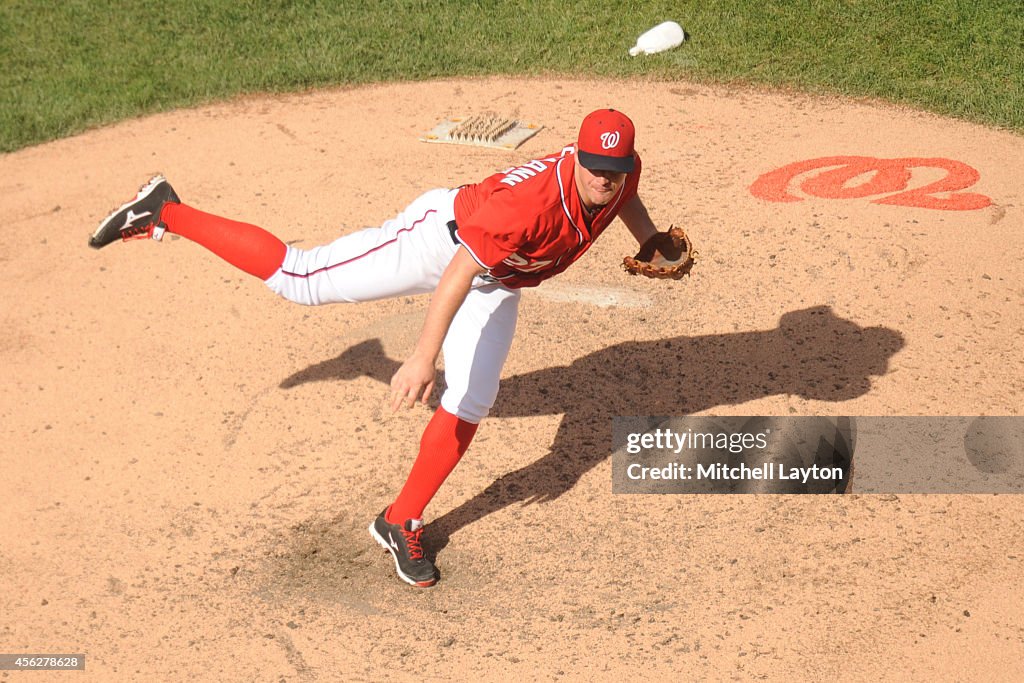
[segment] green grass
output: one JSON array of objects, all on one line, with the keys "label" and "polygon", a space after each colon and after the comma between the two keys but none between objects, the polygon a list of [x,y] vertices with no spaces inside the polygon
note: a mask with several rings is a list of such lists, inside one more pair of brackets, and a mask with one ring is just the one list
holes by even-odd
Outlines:
[{"label": "green grass", "polygon": [[[0,151],[8,151],[132,116],[222,99],[242,93],[291,91],[343,84],[482,74],[557,74],[684,79],[702,82],[755,83],[886,99],[1024,132],[1024,10],[1021,0],[813,0],[598,2],[468,0],[463,2],[401,0],[394,2],[248,0],[82,1],[0,0]],[[650,57],[630,58],[626,52],[641,31],[669,17],[680,22],[693,37],[683,48]]]}]

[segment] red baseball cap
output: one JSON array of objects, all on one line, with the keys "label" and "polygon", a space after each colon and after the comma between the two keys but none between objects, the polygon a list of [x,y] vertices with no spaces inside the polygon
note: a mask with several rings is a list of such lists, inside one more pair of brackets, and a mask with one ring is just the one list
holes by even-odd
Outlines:
[{"label": "red baseball cap", "polygon": [[634,168],[634,147],[635,129],[633,123],[625,114],[613,109],[601,109],[592,112],[584,118],[580,130],[577,145],[577,155],[581,165],[590,170],[607,170],[630,174]]}]

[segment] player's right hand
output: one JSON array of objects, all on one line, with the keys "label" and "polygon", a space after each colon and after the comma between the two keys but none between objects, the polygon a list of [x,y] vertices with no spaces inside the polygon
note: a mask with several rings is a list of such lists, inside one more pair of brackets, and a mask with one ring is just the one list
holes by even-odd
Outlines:
[{"label": "player's right hand", "polygon": [[433,359],[422,357],[415,354],[406,360],[392,378],[390,383],[391,389],[391,403],[392,411],[396,412],[404,403],[407,408],[412,408],[418,399],[426,405],[434,387],[436,374],[435,363]]}]

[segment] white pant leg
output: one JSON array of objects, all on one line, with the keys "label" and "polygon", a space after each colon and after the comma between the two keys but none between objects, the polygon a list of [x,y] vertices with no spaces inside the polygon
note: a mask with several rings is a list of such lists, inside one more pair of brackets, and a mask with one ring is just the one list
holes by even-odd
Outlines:
[{"label": "white pant leg", "polygon": [[446,387],[441,399],[441,405],[448,412],[468,422],[479,423],[489,412],[497,396],[501,371],[510,350],[517,320],[520,291],[506,288],[500,285],[486,285],[472,288],[456,314],[443,344]]},{"label": "white pant leg", "polygon": [[453,203],[457,190],[439,189],[429,191],[415,200],[401,213],[378,228],[370,228],[344,236],[330,244],[305,250],[288,246],[282,267],[265,282],[271,289],[288,300],[307,305],[366,301],[433,291],[457,248],[446,225],[454,216]]}]

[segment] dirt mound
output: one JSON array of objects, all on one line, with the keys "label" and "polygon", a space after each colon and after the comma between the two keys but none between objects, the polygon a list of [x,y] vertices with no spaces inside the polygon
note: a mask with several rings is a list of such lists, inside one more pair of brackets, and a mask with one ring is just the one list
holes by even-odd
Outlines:
[{"label": "dirt mound", "polygon": [[[668,83],[485,79],[382,86],[242,101],[137,120],[0,157],[0,258],[10,286],[3,305],[2,464],[4,479],[0,652],[85,652],[88,679],[360,680],[489,677],[620,679],[642,669],[651,677],[879,678],[902,668],[917,678],[1020,678],[1024,671],[1021,498],[1010,496],[612,496],[611,416],[624,414],[1019,415],[1024,387],[1020,177],[1024,176],[1024,140],[1010,134],[885,106]],[[428,541],[443,574],[437,588],[417,592],[398,582],[364,529],[404,481],[427,409],[391,416],[383,408],[386,381],[415,339],[426,298],[306,309],[276,299],[265,287],[182,239],[86,249],[94,224],[157,170],[167,174],[186,203],[264,226],[289,241],[311,246],[392,216],[424,189],[459,185],[571,143],[582,114],[604,105],[622,108],[635,120],[645,169],[640,191],[658,223],[684,223],[703,256],[691,280],[672,284],[628,278],[616,265],[633,247],[625,230],[613,227],[578,264],[548,286],[526,293],[499,403],[468,454],[429,508]],[[492,111],[545,126],[517,151],[423,144],[416,138],[444,117]]]}]

